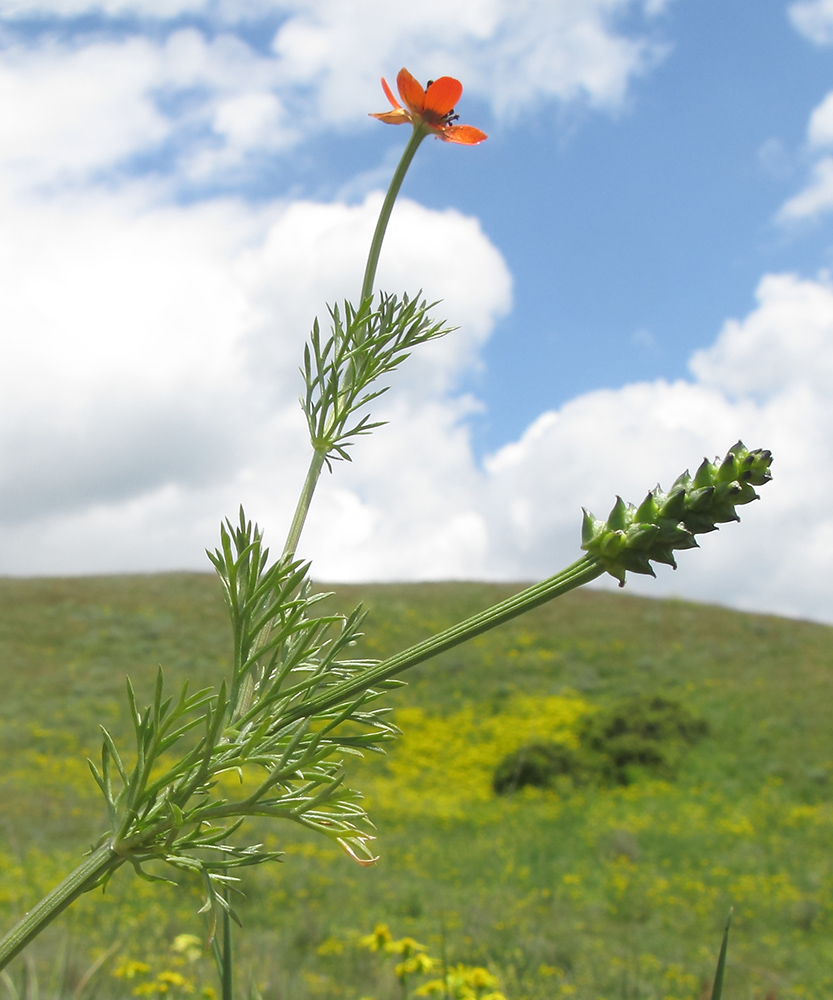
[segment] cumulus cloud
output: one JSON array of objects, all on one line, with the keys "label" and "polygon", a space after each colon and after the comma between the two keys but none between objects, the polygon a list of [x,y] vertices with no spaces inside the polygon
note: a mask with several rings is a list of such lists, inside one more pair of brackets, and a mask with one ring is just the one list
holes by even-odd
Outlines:
[{"label": "cumulus cloud", "polygon": [[329,121],[343,120],[366,111],[367,92],[381,74],[391,75],[391,66],[404,63],[421,78],[437,74],[437,67],[464,80],[468,90],[486,100],[499,115],[516,115],[536,101],[555,98],[566,102],[580,97],[593,105],[609,107],[620,103],[631,78],[648,70],[666,50],[646,37],[632,37],[616,30],[619,16],[640,7],[649,15],[659,12],[655,5],[634,4],[628,0],[560,0],[544,4],[531,0],[467,0],[450,4],[442,0],[430,0],[404,8],[375,0],[363,0],[348,7],[336,0],[305,0],[283,6],[294,11],[275,37],[274,48],[288,77],[318,87],[320,115]]},{"label": "cumulus cloud", "polygon": [[[323,300],[353,294],[380,196],[374,193],[359,205],[276,199],[253,210],[246,202],[247,164],[260,157],[278,157],[321,129],[366,120],[369,101],[380,96],[378,78],[408,60],[416,73],[457,72],[496,114],[514,113],[534,102],[580,100],[603,109],[617,106],[634,76],[646,71],[662,53],[648,37],[648,20],[663,8],[662,0],[434,1],[403,7],[376,0],[346,6],[333,0],[0,0],[5,45],[0,53],[0,253],[6,282],[0,317],[6,336],[0,398],[0,510],[6,571],[31,572],[192,565],[202,546],[204,525],[247,496],[277,520],[284,515],[303,465],[303,431],[297,410],[295,369],[301,338]],[[465,322],[465,331],[429,347],[414,359],[391,404],[416,437],[406,447],[421,456],[438,455],[440,439],[469,454],[464,418],[477,403],[454,396],[459,375],[477,365],[480,348],[512,297],[507,268],[474,219],[402,202],[397,209],[379,276],[381,283],[444,300],[450,322]],[[466,511],[447,525],[445,542],[431,550],[448,570],[483,541],[482,515]],[[272,45],[253,46],[245,22],[278,16]],[[347,483],[335,503],[355,513],[367,509],[367,499]],[[643,33],[621,29],[620,15],[643,12]],[[239,196],[216,197],[210,185],[222,178]],[[428,547],[421,546],[414,565],[432,566]],[[196,13],[205,29],[175,20]],[[461,532],[470,540],[460,550],[450,539]]]},{"label": "cumulus cloud", "polygon": [[833,91],[824,98],[824,100],[812,111],[808,126],[808,143],[811,148],[823,148],[833,145]]},{"label": "cumulus cloud", "polygon": [[[681,554],[678,573],[660,566],[658,581],[630,579],[630,590],[655,595],[674,594],[746,608],[833,619],[833,589],[826,581],[826,568],[833,557],[833,520],[827,500],[833,487],[833,407],[829,391],[833,360],[833,288],[827,278],[804,280],[792,275],[769,275],[759,284],[756,307],[744,319],[727,321],[714,344],[691,358],[691,380],[648,382],[588,393],[537,419],[521,437],[488,458],[483,469],[474,464],[467,438],[449,410],[439,425],[436,414],[403,413],[388,441],[369,441],[362,451],[362,464],[325,487],[310,543],[323,576],[373,578],[489,577],[530,578],[545,576],[578,557],[580,505],[606,516],[617,493],[637,503],[658,480],[667,488],[685,466],[722,453],[741,436],[750,447],[770,447],[776,456],[774,482],[761,489],[763,500],[742,510],[743,526],[729,525],[702,540],[702,551]],[[397,458],[404,450],[416,465]],[[395,487],[398,474],[404,475],[402,490]]]},{"label": "cumulus cloud", "polygon": [[[503,260],[472,219],[402,203],[381,283],[398,289],[419,271],[431,296],[444,296],[451,320],[473,319],[458,333],[411,360],[376,413],[391,424],[357,445],[355,462],[324,476],[301,547],[323,579],[532,578],[549,574],[577,557],[581,504],[604,516],[618,493],[635,502],[658,480],[667,486],[685,466],[725,451],[737,438],[775,452],[775,481],[762,490],[764,500],[742,510],[744,522],[703,538],[701,552],[681,554],[678,574],[659,567],[659,581],[631,580],[634,592],[666,594],[833,620],[833,604],[825,573],[833,554],[833,521],[826,498],[833,486],[833,409],[829,389],[833,366],[833,286],[828,279],[770,274],[759,285],[756,306],[745,318],[727,321],[713,345],[692,356],[690,380],[645,382],[586,394],[538,417],[524,433],[478,465],[473,453],[466,419],[479,404],[455,391],[459,375],[472,365],[497,316],[510,305],[510,282]],[[263,219],[233,202],[211,208],[223,214],[223,226],[209,225],[204,209],[179,209],[180,242],[158,261],[152,258],[170,233],[165,215],[145,218],[117,254],[138,280],[154,281],[181,256],[190,256],[189,307],[166,319],[172,303],[163,301],[117,332],[109,324],[107,299],[90,311],[90,287],[79,289],[77,301],[59,296],[87,271],[103,266],[103,248],[80,243],[77,271],[64,276],[53,261],[56,297],[48,314],[34,310],[21,289],[16,322],[30,316],[4,387],[4,452],[15,460],[0,484],[5,514],[0,533],[4,572],[65,572],[200,567],[222,514],[233,514],[241,500],[278,545],[304,472],[306,448],[292,371],[313,306],[329,290],[353,291],[359,277],[348,250],[366,243],[380,197],[372,194],[363,205],[275,204]],[[305,239],[295,259],[288,248]],[[37,384],[26,374],[40,364]],[[147,335],[154,351],[138,350]],[[121,374],[133,368],[130,389]],[[320,270],[307,264],[318,252]]]},{"label": "cumulus cloud", "polygon": [[[307,458],[296,368],[303,338],[322,302],[354,295],[381,195],[373,192],[360,204],[273,199],[253,207],[242,194],[176,202],[182,186],[228,176],[243,178],[250,157],[281,155],[318,130],[363,120],[380,76],[406,61],[416,74],[454,73],[498,115],[510,116],[537,103],[579,101],[604,109],[619,106],[631,80],[662,57],[645,21],[642,35],[620,29],[620,14],[660,12],[660,0],[454,0],[401,7],[377,0],[271,2],[267,0],[0,0],[10,39],[0,55],[0,255],[4,276],[0,326],[5,331],[0,379],[0,572],[41,573],[200,568],[219,519],[243,502],[279,546]],[[684,465],[727,448],[738,436],[776,451],[776,480],[740,529],[730,525],[649,590],[832,618],[823,572],[830,560],[833,526],[825,510],[833,411],[824,388],[833,362],[833,293],[827,280],[771,275],[760,284],[758,305],[747,317],[727,324],[712,347],[692,358],[691,380],[637,384],[586,394],[535,420],[525,433],[479,465],[473,454],[467,421],[481,404],[459,393],[460,378],[480,363],[481,348],[512,299],[507,265],[475,219],[402,201],[396,208],[379,276],[381,286],[444,299],[443,313],[462,330],[414,355],[377,412],[392,423],[358,445],[355,462],[324,478],[302,545],[320,577],[347,579],[514,578],[547,574],[576,557],[581,503],[605,514],[617,491],[636,501],[658,479],[668,484]],[[833,134],[827,100],[812,118],[808,136],[819,170],[791,217],[814,215],[828,206],[824,155]],[[15,19],[72,17],[83,12],[106,19],[95,33],[13,34]],[[282,14],[271,49],[254,49],[238,29],[240,18]],[[147,23],[191,12],[211,19],[210,33],[193,27],[143,32]],[[136,25],[108,33],[106,18],[137,14]]]},{"label": "cumulus cloud", "polygon": [[833,208],[833,157],[825,153],[833,144],[833,91],[811,112],[807,130],[807,152],[814,159],[808,180],[804,188],[785,202],[777,214],[778,222],[787,223],[816,218]]},{"label": "cumulus cloud", "polygon": [[[641,34],[620,30],[621,15],[642,10],[646,27],[659,8],[654,1],[626,0],[432,0],[405,6],[372,0],[346,5],[338,0],[255,0],[227,4],[193,0],[0,0],[0,23],[5,22],[8,36],[0,57],[0,124],[6,148],[2,166],[27,184],[91,181],[107,172],[130,176],[149,170],[181,182],[239,179],[246,165],[290,150],[320,130],[366,122],[374,100],[383,101],[378,77],[393,75],[404,61],[422,78],[442,72],[455,74],[498,115],[517,116],[536,103],[581,101],[606,110],[619,106],[633,77],[646,73],[666,51],[645,29]],[[267,15],[280,18],[270,49],[256,48],[247,40],[244,21]],[[32,17],[57,32],[14,34],[17,22]],[[211,25],[211,31],[180,27],[175,18],[197,12]],[[87,13],[100,16],[95,32],[86,32],[65,19]],[[118,21],[108,30],[108,17],[138,15],[134,23]]]},{"label": "cumulus cloud", "polygon": [[[833,209],[833,157],[828,152],[833,144],[833,91],[831,91],[811,113],[807,128],[806,153],[812,160],[808,179],[803,189],[786,201],[777,214],[777,220],[782,223],[793,223],[798,221],[815,219]],[[794,26],[806,37],[818,45],[833,44],[833,0],[808,0],[808,2],[794,3],[789,7],[789,16]]]},{"label": "cumulus cloud", "polygon": [[16,43],[0,51],[0,126],[4,140],[0,149],[0,174],[26,190],[72,186],[76,188],[133,176],[140,171],[136,157],[153,157],[152,176],[184,180],[223,174],[242,163],[250,153],[274,153],[297,142],[298,133],[277,93],[275,61],[260,56],[234,35],[220,34],[209,41],[193,27],[176,31],[162,41],[137,35],[129,38]]},{"label": "cumulus cloud", "polygon": [[[92,509],[118,524],[115,509],[133,519],[143,497],[146,512],[181,510],[182,521],[202,525],[201,504],[216,520],[251,493],[274,521],[285,521],[294,489],[303,477],[304,430],[296,401],[301,388],[297,370],[303,338],[323,302],[357,294],[362,262],[382,199],[376,192],[359,205],[277,202],[256,212],[234,199],[184,207],[155,207],[137,190],[131,203],[120,196],[98,195],[56,205],[6,203],[0,245],[7,289],[0,303],[0,326],[16,334],[6,340],[0,375],[0,439],[5,460],[0,468],[0,520],[8,541],[2,570],[120,569],[114,555],[126,548],[87,537],[88,553],[76,563],[84,531],[53,547],[22,545],[32,524],[52,538],[47,526],[86,524]],[[431,299],[444,299],[444,313],[453,322],[469,317],[465,331],[425,349],[399,384],[399,404],[414,409],[447,397],[510,300],[512,286],[503,260],[474,220],[453,211],[437,212],[403,201],[394,218],[379,274],[381,287],[416,292],[415,274]],[[187,528],[172,549],[136,539],[132,568],[200,562],[200,548]]]},{"label": "cumulus cloud", "polygon": [[786,201],[779,211],[777,217],[780,222],[789,222],[814,219],[833,208],[833,157],[824,157],[813,165],[807,185],[798,193]]},{"label": "cumulus cloud", "polygon": [[10,199],[2,206],[4,222],[0,251],[4,264],[4,294],[0,303],[0,326],[14,335],[4,337],[4,362],[0,370],[0,423],[5,459],[0,475],[1,516],[17,519],[137,493],[177,475],[203,482],[226,455],[237,428],[239,362],[234,353],[234,337],[250,309],[228,269],[229,249],[250,238],[251,225],[245,213],[230,204],[142,212],[138,205],[99,196],[35,206]]},{"label": "cumulus cloud", "polygon": [[789,6],[788,13],[792,24],[797,30],[815,44],[822,45],[830,44],[833,40],[833,0],[802,0]]},{"label": "cumulus cloud", "polygon": [[0,165],[5,173],[24,177],[29,184],[78,176],[132,154],[136,149],[160,142],[170,133],[170,125],[146,97],[146,92],[159,70],[156,48],[139,38],[120,44],[94,43],[76,50],[50,42],[34,50],[21,46],[10,46],[0,54],[0,127],[3,143]]},{"label": "cumulus cloud", "polygon": [[[132,15],[150,18],[175,18],[183,14],[206,11],[212,5],[206,0],[0,0],[0,17],[13,21],[47,17],[73,18],[78,16],[99,14],[109,17]],[[244,8],[254,11],[253,5],[242,4]]]}]

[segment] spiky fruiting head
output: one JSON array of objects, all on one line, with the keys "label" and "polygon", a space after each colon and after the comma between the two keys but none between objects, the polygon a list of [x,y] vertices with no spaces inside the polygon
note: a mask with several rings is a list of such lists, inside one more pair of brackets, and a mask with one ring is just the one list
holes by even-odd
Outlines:
[{"label": "spiky fruiting head", "polygon": [[655,576],[651,561],[677,566],[673,551],[697,547],[695,535],[716,530],[719,523],[740,520],[735,508],[759,498],[754,488],[770,481],[771,452],[760,449],[749,451],[739,440],[729,451],[724,459],[704,460],[693,477],[686,470],[666,493],[656,486],[638,507],[625,503],[619,496],[606,522],[601,521],[585,509],[582,530],[582,548],[602,562],[606,571],[624,584],[627,571]]}]

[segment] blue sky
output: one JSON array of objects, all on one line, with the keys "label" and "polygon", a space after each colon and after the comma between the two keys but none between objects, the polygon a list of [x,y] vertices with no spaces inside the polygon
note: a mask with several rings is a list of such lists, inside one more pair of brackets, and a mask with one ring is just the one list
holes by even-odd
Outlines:
[{"label": "blue sky", "polygon": [[691,351],[710,344],[726,317],[748,312],[759,276],[769,270],[795,270],[809,275],[831,264],[829,225],[815,225],[788,232],[773,222],[778,209],[803,180],[802,150],[808,111],[830,90],[833,67],[830,50],[810,46],[789,25],[784,3],[706,0],[695,3],[672,3],[653,31],[670,49],[657,68],[633,84],[624,105],[608,115],[581,109],[542,108],[495,135],[474,166],[455,162],[445,187],[446,158],[439,149],[408,188],[421,202],[436,207],[451,203],[477,215],[508,261],[515,283],[515,306],[483,351],[486,369],[471,385],[489,407],[477,428],[479,447],[490,450],[517,436],[540,411],[563,403],[579,392],[645,379],[685,377]]},{"label": "blue sky", "polygon": [[833,523],[821,498],[833,485],[833,297],[830,223],[833,195],[833,4],[827,0],[427,0],[418,6],[366,0],[0,0],[0,253],[7,279],[0,312],[5,364],[0,369],[0,573],[86,573],[202,567],[218,521],[241,503],[279,538],[289,518],[306,460],[296,372],[304,335],[326,302],[355,294],[378,202],[408,134],[366,116],[387,106],[378,81],[406,64],[418,78],[454,74],[465,84],[460,118],[490,133],[482,147],[423,144],[397,207],[379,276],[384,287],[437,297],[460,332],[410,362],[381,406],[391,425],[357,448],[356,462],[323,482],[303,543],[320,577],[335,579],[529,578],[545,574],[576,557],[580,505],[605,513],[617,492],[631,500],[740,438],[776,451],[776,480],[748,516],[656,582],[635,581],[634,589],[832,620]]}]

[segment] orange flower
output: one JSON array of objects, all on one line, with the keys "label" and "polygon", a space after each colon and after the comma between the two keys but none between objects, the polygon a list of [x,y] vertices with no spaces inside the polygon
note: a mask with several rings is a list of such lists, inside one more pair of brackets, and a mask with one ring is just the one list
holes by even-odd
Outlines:
[{"label": "orange flower", "polygon": [[399,124],[410,122],[416,127],[432,133],[444,141],[472,145],[484,141],[488,136],[473,126],[452,124],[460,116],[454,115],[454,107],[463,92],[462,84],[454,78],[442,77],[435,81],[430,81],[425,90],[419,83],[404,67],[397,76],[397,85],[404,107],[397,102],[386,80],[382,78],[382,87],[394,110],[370,115],[388,124]]}]

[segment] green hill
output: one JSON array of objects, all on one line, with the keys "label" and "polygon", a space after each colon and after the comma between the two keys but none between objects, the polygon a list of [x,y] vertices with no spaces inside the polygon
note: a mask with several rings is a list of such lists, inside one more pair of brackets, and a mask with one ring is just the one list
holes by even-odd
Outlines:
[{"label": "green hill", "polygon": [[[366,793],[378,833],[379,864],[368,870],[302,830],[272,824],[258,834],[269,847],[286,851],[285,862],[245,873],[244,932],[238,935],[240,990],[288,1000],[399,996],[392,960],[357,943],[380,922],[423,943],[435,958],[489,968],[508,999],[561,997],[697,1000],[710,980],[727,911],[735,906],[725,999],[826,998],[833,996],[833,632],[824,626],[683,603],[586,590],[569,595],[409,673],[407,686],[388,698],[404,734],[389,756],[350,764],[349,781]],[[103,828],[99,796],[84,759],[98,754],[98,723],[125,737],[124,674],[146,695],[160,662],[171,680],[216,683],[228,663],[227,627],[218,586],[211,575],[0,581],[1,777],[0,914],[7,925],[70,868]],[[184,893],[119,872],[104,896],[84,897],[35,947],[37,962],[18,960],[6,986],[30,997],[36,972],[41,996],[209,995],[214,976],[208,960],[174,939],[183,934],[204,935],[197,886]],[[496,764],[523,745],[550,741],[578,747],[586,720],[631,702],[635,695],[674,701],[709,728],[702,740],[673,748],[674,769],[632,768],[627,783],[560,778],[551,785],[497,796],[490,785]],[[480,583],[338,587],[332,605],[346,611],[361,600],[369,612],[363,654],[381,658],[509,594],[514,588]]]}]

